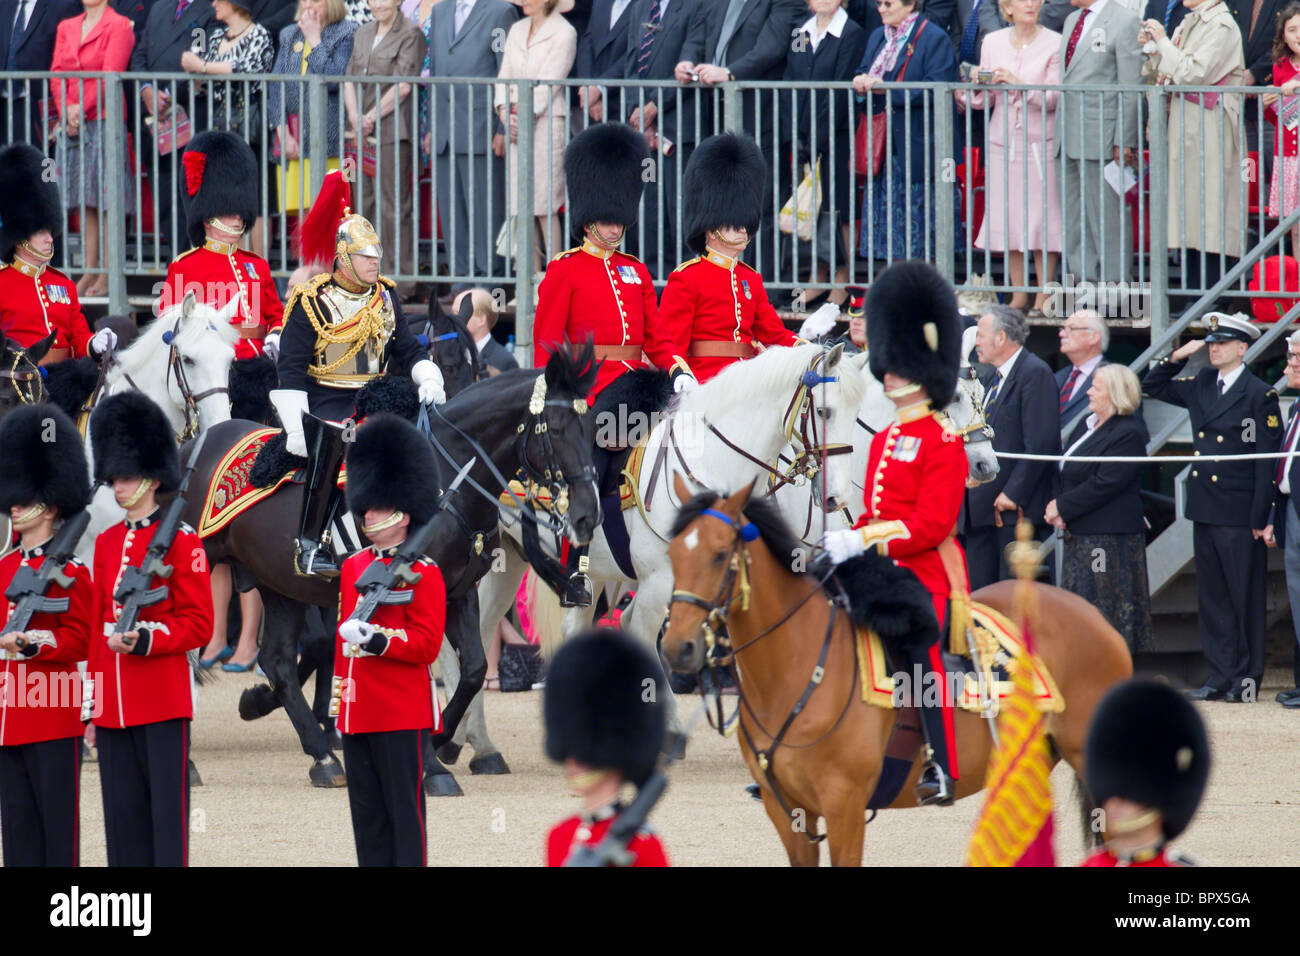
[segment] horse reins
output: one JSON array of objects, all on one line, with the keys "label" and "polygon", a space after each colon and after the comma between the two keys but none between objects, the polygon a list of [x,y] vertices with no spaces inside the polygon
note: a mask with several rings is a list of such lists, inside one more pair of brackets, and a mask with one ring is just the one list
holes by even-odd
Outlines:
[{"label": "horse reins", "polygon": [[[9,379],[13,384],[13,389],[20,402],[25,405],[36,405],[43,401],[45,396],[44,377],[41,373],[39,366],[31,361],[25,349],[16,349],[14,353],[14,361],[10,369],[0,369],[0,379]],[[25,360],[31,366],[31,370],[19,370],[18,365]],[[34,387],[27,383],[36,382]],[[27,385],[26,391],[22,386]]]}]

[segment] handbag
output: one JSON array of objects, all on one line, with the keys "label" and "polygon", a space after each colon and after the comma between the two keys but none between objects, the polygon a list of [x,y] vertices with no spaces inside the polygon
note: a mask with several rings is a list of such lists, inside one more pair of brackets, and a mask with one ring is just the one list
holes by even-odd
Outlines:
[{"label": "handbag", "polygon": [[804,176],[795,191],[780,210],[778,217],[778,226],[781,231],[788,234],[795,233],[801,240],[810,241],[822,202],[822,191],[820,173],[820,156],[811,164],[804,164]]},{"label": "handbag", "polygon": [[363,137],[359,157],[356,139],[349,133],[345,139],[345,161],[354,170],[359,169],[366,177],[375,177],[377,169],[377,140],[373,137]]},{"label": "handbag", "polygon": [[501,692],[518,692],[531,690],[541,677],[542,663],[539,646],[533,645],[504,642],[498,664],[499,685]]},{"label": "handbag", "polygon": [[[880,112],[862,116],[855,133],[855,171],[858,178],[865,179],[869,168],[872,175],[879,175],[883,165],[886,137],[887,113],[883,109]],[[900,82],[904,80],[906,70],[920,36],[930,21],[922,18],[911,43],[907,47],[902,65],[893,82]],[[870,130],[870,166],[868,166],[868,130]]]},{"label": "handbag", "polygon": [[[299,145],[300,158],[302,153],[301,123],[300,114],[290,114],[285,117],[285,125],[289,134]],[[272,153],[272,159],[277,163],[281,162],[282,152],[281,139],[277,128],[274,138]]]},{"label": "handbag", "polygon": [[515,229],[516,223],[516,216],[507,216],[500,229],[497,236],[495,249],[498,256],[509,259],[517,259],[517,238]]}]

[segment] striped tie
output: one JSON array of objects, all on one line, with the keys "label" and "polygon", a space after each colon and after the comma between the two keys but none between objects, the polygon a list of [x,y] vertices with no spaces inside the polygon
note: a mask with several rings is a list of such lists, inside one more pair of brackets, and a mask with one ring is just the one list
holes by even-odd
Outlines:
[{"label": "striped tie", "polygon": [[984,403],[984,409],[987,410],[992,405],[996,398],[1000,389],[1003,378],[1001,371],[995,371],[995,382],[993,386],[987,393]]},{"label": "striped tie", "polygon": [[1064,413],[1065,409],[1073,395],[1074,389],[1078,379],[1081,373],[1079,367],[1074,367],[1066,381],[1061,391],[1059,398],[1059,412]]},{"label": "striped tie", "polygon": [[1287,457],[1279,458],[1275,472],[1275,483],[1280,485],[1286,472],[1289,463],[1294,453],[1292,447],[1295,437],[1297,422],[1300,422],[1300,400],[1292,408],[1287,431],[1281,450],[1288,453]]},{"label": "striped tie", "polygon": [[650,55],[656,34],[660,24],[661,14],[660,0],[652,0],[649,19],[638,49],[636,64],[637,76],[644,76],[648,69]]}]

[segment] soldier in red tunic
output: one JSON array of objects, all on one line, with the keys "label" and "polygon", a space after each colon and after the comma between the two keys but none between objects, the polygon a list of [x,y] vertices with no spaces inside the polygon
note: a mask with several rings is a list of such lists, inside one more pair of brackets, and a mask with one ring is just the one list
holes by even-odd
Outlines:
[{"label": "soldier in red tunic", "polygon": [[765,346],[797,344],[796,336],[786,328],[768,299],[759,273],[738,259],[754,237],[760,222],[768,177],[763,157],[752,138],[724,133],[705,140],[692,154],[684,175],[686,245],[698,256],[680,265],[669,277],[660,301],[660,317],[676,343],[675,353],[685,355],[698,381],[706,382],[731,363],[755,355],[755,341]]},{"label": "soldier in red tunic", "polygon": [[[662,699],[667,687],[659,663],[641,644],[622,631],[592,629],[570,639],[556,653],[548,670],[543,704],[548,758],[563,764],[570,787],[582,797],[584,811],[555,825],[547,835],[546,854],[547,866],[562,866],[582,845],[598,846],[623,808],[617,797],[625,782],[640,787],[653,775],[666,738],[667,718]],[[639,828],[617,866],[668,866],[663,844],[648,827]]]},{"label": "soldier in red tunic", "polygon": [[347,558],[341,569],[340,621],[334,667],[334,693],[331,709],[342,737],[353,831],[359,866],[425,866],[427,846],[421,739],[424,732],[441,730],[440,710],[430,669],[438,655],[444,635],[446,596],[439,566],[426,557],[411,564],[419,579],[413,585],[398,587],[393,594],[410,598],[404,603],[382,604],[367,621],[351,618],[360,597],[354,584],[372,563],[390,564],[410,530],[426,523],[436,513],[439,495],[436,463],[431,444],[411,424],[395,415],[382,413],[367,418],[358,429],[347,459],[347,504],[372,546]]},{"label": "soldier in red tunic", "polygon": [[1101,821],[1107,845],[1081,865],[1166,867],[1194,865],[1167,845],[1187,828],[1201,800],[1207,782],[1211,761],[1206,729],[1194,706],[1169,685],[1145,680],[1129,680],[1111,689],[1100,703],[1092,719],[1085,750],[1085,775],[1089,793],[1102,812]]},{"label": "soldier in red tunic", "polygon": [[192,529],[182,524],[162,560],[172,573],[152,578],[150,588],[166,587],[161,600],[142,608],[136,628],[122,634],[115,629],[123,608],[115,596],[127,567],[141,567],[162,515],[154,495],[179,489],[180,464],[171,429],[162,410],[141,392],[124,392],[102,400],[92,415],[90,427],[96,480],[109,484],[127,519],[103,531],[96,540],[94,560],[95,630],[90,641],[88,676],[93,682],[93,713],[103,795],[109,866],[187,866],[189,819],[188,748],[193,706],[188,652],[206,644],[214,627],[211,588],[202,542]]},{"label": "soldier in red tunic", "polygon": [[[85,659],[94,618],[90,570],[73,557],[61,570],[70,583],[66,587],[52,579],[44,593],[45,599],[68,602],[66,610],[36,612],[24,630],[0,634],[0,824],[5,866],[77,866],[79,855],[79,779],[81,756],[81,678],[76,663]],[[86,506],[90,496],[89,471],[79,433],[63,412],[50,404],[15,408],[0,422],[0,451],[7,465],[0,473],[0,505],[21,537],[19,547],[0,560],[0,593],[8,589],[20,568],[41,569],[57,525]],[[9,621],[16,605],[6,600],[3,612]],[[53,441],[47,441],[50,421],[54,422]]]},{"label": "soldier in red tunic", "polygon": [[89,355],[97,359],[116,345],[116,334],[107,328],[93,334],[80,305],[75,283],[48,264],[53,255],[54,237],[60,232],[65,217],[56,183],[47,174],[41,152],[28,144],[14,144],[0,152],[0,333],[26,349],[53,333],[56,337],[40,364],[48,364]]},{"label": "soldier in red tunic", "polygon": [[236,361],[256,359],[264,353],[268,334],[273,346],[277,343],[284,312],[267,260],[237,246],[258,215],[256,190],[252,188],[258,174],[258,163],[251,149],[237,134],[223,131],[208,131],[194,138],[184,153],[185,186],[184,193],[187,234],[192,247],[171,261],[157,307],[158,314],[182,302],[186,293],[193,292],[199,301],[218,311],[238,299],[238,310],[229,322],[239,329],[240,339],[235,350]]},{"label": "soldier in red tunic", "polygon": [[[543,367],[553,349],[565,342],[580,343],[592,337],[601,366],[589,400],[594,403],[601,392],[629,372],[649,369],[645,357],[670,377],[674,391],[679,392],[697,385],[686,362],[674,349],[674,339],[658,317],[654,284],[643,262],[618,248],[635,222],[644,186],[643,173],[649,155],[644,136],[623,123],[603,123],[584,130],[566,147],[565,158],[572,228],[582,245],[558,254],[549,264],[539,288],[534,327],[534,366]],[[603,487],[611,454],[625,443],[607,441],[610,434],[629,435],[642,415],[648,420],[659,408],[637,396],[654,395],[658,390],[633,378],[604,404],[619,409],[617,428],[604,427],[604,410],[596,405],[598,441],[592,457]],[[592,600],[586,565],[587,547],[566,549],[566,579],[549,582],[566,606],[589,606]]]},{"label": "soldier in red tunic", "polygon": [[[953,399],[960,361],[961,328],[954,290],[931,266],[916,261],[892,266],[872,285],[866,306],[871,369],[897,407],[897,421],[873,438],[864,483],[864,512],[853,530],[827,531],[823,545],[836,564],[874,547],[914,573],[932,596],[937,623],[964,635],[969,622],[969,590],[963,553],[954,536],[968,472],[964,443],[941,410]],[[907,647],[907,674],[921,674],[914,693],[931,754],[916,791],[921,805],[953,803],[958,772],[952,696],[942,663],[939,642],[924,649]],[[939,687],[939,707],[923,689],[926,685]]]}]

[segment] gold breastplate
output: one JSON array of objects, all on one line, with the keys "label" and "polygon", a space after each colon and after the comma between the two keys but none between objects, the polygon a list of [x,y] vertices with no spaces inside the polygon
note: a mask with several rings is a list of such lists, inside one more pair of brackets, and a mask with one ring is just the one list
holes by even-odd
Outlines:
[{"label": "gold breastplate", "polygon": [[384,372],[386,347],[395,330],[395,316],[390,290],[381,282],[361,293],[352,293],[333,283],[323,283],[313,294],[302,295],[303,308],[316,334],[316,343],[308,373],[322,385],[333,388],[358,389]]}]

